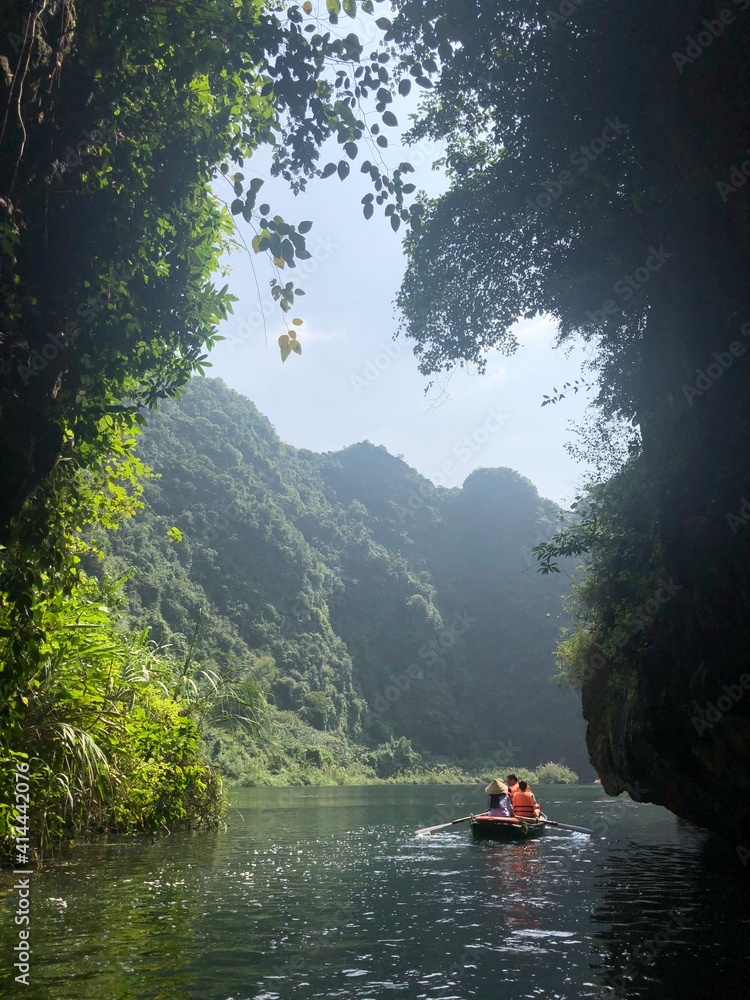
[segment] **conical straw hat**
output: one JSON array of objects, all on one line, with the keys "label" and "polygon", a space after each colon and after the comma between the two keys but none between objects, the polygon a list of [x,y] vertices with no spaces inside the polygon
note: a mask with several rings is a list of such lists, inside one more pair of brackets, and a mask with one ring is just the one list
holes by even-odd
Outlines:
[{"label": "conical straw hat", "polygon": [[507,793],[508,789],[507,785],[503,782],[497,779],[493,779],[491,783],[485,788],[485,793],[492,795],[496,794]]}]

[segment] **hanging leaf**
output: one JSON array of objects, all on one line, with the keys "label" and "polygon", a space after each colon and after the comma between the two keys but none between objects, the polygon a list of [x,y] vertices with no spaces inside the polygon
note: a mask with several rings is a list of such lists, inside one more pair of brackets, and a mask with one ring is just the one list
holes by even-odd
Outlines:
[{"label": "hanging leaf", "polygon": [[356,143],[352,141],[350,141],[344,144],[344,149],[346,153],[352,160],[356,158],[358,150]]},{"label": "hanging leaf", "polygon": [[343,10],[349,17],[354,18],[356,17],[356,4],[355,0],[343,0]]},{"label": "hanging leaf", "polygon": [[290,338],[287,334],[283,334],[279,336],[278,341],[279,346],[282,348],[289,343]]},{"label": "hanging leaf", "polygon": [[296,340],[290,342],[289,346],[291,351],[299,355],[302,353],[302,348],[300,343]]},{"label": "hanging leaf", "polygon": [[293,341],[296,340],[297,336],[296,332],[294,329],[290,328],[288,332],[289,339]]},{"label": "hanging leaf", "polygon": [[300,234],[305,234],[311,230],[313,223],[310,221],[303,221],[298,225],[297,229]]},{"label": "hanging leaf", "polygon": [[365,219],[369,219],[373,216],[374,212],[374,207],[371,201],[364,205],[363,210],[363,214]]},{"label": "hanging leaf", "polygon": [[287,341],[284,345],[280,347],[281,359],[284,363],[290,355],[291,351],[292,351],[291,342]]},{"label": "hanging leaf", "polygon": [[385,125],[393,127],[398,125],[398,120],[394,113],[390,111],[385,111],[382,115],[382,120]]},{"label": "hanging leaf", "polygon": [[251,242],[252,249],[256,254],[260,253],[260,246],[261,238],[259,233],[258,235],[254,236]]},{"label": "hanging leaf", "polygon": [[339,176],[341,180],[344,180],[348,175],[350,171],[350,167],[349,163],[345,160],[341,160],[338,165],[337,170]]},{"label": "hanging leaf", "polygon": [[313,8],[313,4],[312,4],[311,0],[305,0],[302,6],[303,11],[308,14],[312,13]]},{"label": "hanging leaf", "polygon": [[335,173],[337,168],[335,163],[332,162],[325,165],[320,175],[324,179],[330,176]]},{"label": "hanging leaf", "polygon": [[403,96],[407,96],[410,92],[411,88],[411,82],[408,78],[403,78],[400,82],[398,86],[399,93]]},{"label": "hanging leaf", "polygon": [[336,16],[340,13],[341,9],[341,4],[340,0],[326,0],[326,6],[327,10],[330,15]]},{"label": "hanging leaf", "polygon": [[401,220],[398,215],[393,214],[390,219],[392,230],[393,228],[394,232],[398,230],[400,226]]},{"label": "hanging leaf", "polygon": [[299,326],[303,325],[303,320],[299,318],[294,318],[291,323],[295,326]]},{"label": "hanging leaf", "polygon": [[289,239],[283,239],[281,246],[281,254],[286,263],[294,267],[294,260],[295,248]]}]

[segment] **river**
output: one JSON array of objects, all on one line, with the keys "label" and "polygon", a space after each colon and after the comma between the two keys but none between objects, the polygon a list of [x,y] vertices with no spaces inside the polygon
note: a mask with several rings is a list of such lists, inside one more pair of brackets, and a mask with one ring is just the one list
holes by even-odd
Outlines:
[{"label": "river", "polygon": [[126,839],[73,848],[30,879],[30,986],[14,983],[11,954],[18,938],[13,919],[16,897],[10,872],[0,875],[0,996],[47,1000],[280,1000],[325,997],[353,1000],[396,998],[577,1000],[592,997],[702,1000],[720,995],[750,997],[750,916],[747,873],[734,855],[716,850],[708,837],[657,807],[610,799],[597,786],[535,789],[551,819],[596,828],[595,837],[553,830],[536,840],[515,844],[473,842],[466,823],[429,836],[415,837],[415,829],[483,808],[484,794],[472,788],[381,786],[357,788],[245,789],[235,793],[227,830],[208,834],[182,834],[153,841]]}]

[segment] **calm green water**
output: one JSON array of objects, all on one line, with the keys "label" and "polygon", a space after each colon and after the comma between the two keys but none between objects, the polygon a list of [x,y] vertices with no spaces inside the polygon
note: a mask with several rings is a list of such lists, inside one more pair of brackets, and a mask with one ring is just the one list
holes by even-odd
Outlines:
[{"label": "calm green water", "polygon": [[746,873],[733,856],[715,855],[704,836],[659,808],[606,798],[598,788],[536,789],[550,818],[597,828],[596,838],[556,831],[522,845],[472,842],[466,823],[430,837],[415,838],[414,829],[482,808],[484,796],[471,788],[401,787],[247,790],[238,795],[227,832],[172,837],[155,843],[126,841],[79,848],[31,879],[31,986],[14,984],[10,957],[16,936],[11,875],[0,876],[0,996],[72,1000],[177,1000],[276,1000],[280,998],[550,998],[696,998],[750,996],[750,908]]}]

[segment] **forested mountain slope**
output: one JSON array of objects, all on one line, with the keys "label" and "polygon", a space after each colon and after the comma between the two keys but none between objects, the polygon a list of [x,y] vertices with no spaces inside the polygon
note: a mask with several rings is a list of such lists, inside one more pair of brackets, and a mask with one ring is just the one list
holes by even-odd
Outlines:
[{"label": "forested mountain slope", "polygon": [[[556,510],[528,481],[509,469],[479,469],[458,489],[437,488],[383,448],[364,443],[324,456],[286,446],[254,406],[216,379],[191,381],[181,401],[167,403],[153,416],[137,447],[140,455],[160,477],[146,483],[146,511],[103,540],[108,573],[137,569],[126,585],[131,616],[158,640],[185,645],[200,619],[204,633],[199,654],[222,670],[240,671],[266,657],[264,670],[275,704],[320,729],[341,729],[356,739],[376,744],[392,735],[410,737],[417,749],[462,758],[491,754],[500,747],[529,764],[553,758],[578,768],[587,766],[577,699],[552,684],[553,652],[560,623],[560,579],[543,579],[528,566],[527,550],[549,529]],[[176,544],[167,533],[174,525],[183,535]]]}]

